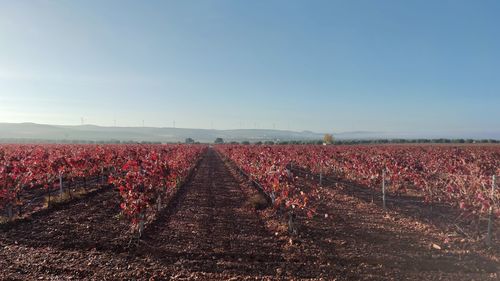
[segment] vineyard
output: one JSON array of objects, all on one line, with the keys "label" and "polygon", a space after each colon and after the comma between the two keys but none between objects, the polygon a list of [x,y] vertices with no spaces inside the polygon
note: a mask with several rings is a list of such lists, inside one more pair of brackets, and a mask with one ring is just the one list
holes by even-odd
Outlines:
[{"label": "vineyard", "polygon": [[285,200],[287,206],[307,207],[308,198],[316,196],[315,186],[304,193],[303,187],[296,184],[292,173],[298,168],[325,178],[343,179],[364,187],[379,190],[384,181],[385,191],[400,194],[416,194],[424,201],[430,204],[438,202],[447,202],[460,208],[465,212],[483,214],[494,208],[496,217],[500,215],[498,205],[500,192],[494,188],[495,177],[500,174],[500,148],[496,146],[474,147],[403,146],[306,146],[262,146],[258,148],[246,146],[222,146],[217,149],[232,160],[254,179],[262,184],[267,193],[278,202]]},{"label": "vineyard", "polygon": [[500,146],[492,145],[371,145],[361,146],[281,145],[145,145],[22,145],[8,144],[0,146],[0,279],[13,280],[38,279],[101,279],[112,280],[131,279],[150,280],[177,279],[221,280],[300,279],[315,280],[399,280],[404,279],[445,280],[500,279],[499,231],[495,223],[500,216],[497,178],[500,174]]},{"label": "vineyard", "polygon": [[50,196],[54,193],[62,194],[66,191],[71,196],[72,189],[81,184],[85,188],[92,184],[97,185],[101,188],[110,184],[117,188],[122,198],[120,205],[124,214],[129,218],[133,228],[140,226],[140,233],[144,223],[157,211],[161,210],[162,202],[168,194],[184,180],[206,147],[202,146],[158,145],[119,145],[101,146],[49,145],[41,146],[7,145],[0,148],[0,208],[6,210],[7,217],[11,219],[15,214],[16,209],[21,216],[23,210],[39,197],[25,199],[30,194],[37,194],[47,198],[50,206]]}]

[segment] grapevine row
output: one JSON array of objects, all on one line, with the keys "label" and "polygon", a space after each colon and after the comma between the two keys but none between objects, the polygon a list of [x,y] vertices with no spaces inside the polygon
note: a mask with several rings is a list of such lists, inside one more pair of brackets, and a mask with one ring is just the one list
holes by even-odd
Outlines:
[{"label": "grapevine row", "polygon": [[308,216],[312,216],[315,212],[314,204],[317,198],[317,186],[313,184],[309,186],[300,185],[296,177],[286,166],[291,160],[286,150],[277,150],[269,146],[249,146],[227,145],[216,146],[217,151],[232,161],[252,180],[258,183],[273,201],[275,208],[283,207],[289,209],[293,209],[297,208],[306,212]]},{"label": "grapevine row", "polygon": [[491,207],[495,207],[496,216],[500,216],[498,205],[500,192],[493,188],[493,175],[500,175],[500,146],[426,146],[420,145],[336,146],[304,146],[296,145],[274,146],[245,146],[226,145],[217,147],[242,169],[262,184],[270,192],[276,194],[280,200],[284,200],[289,204],[300,204],[300,199],[308,197],[301,194],[305,188],[296,185],[294,180],[287,176],[287,165],[301,168],[316,174],[350,181],[362,186],[379,189],[383,179],[390,191],[396,194],[416,193],[427,202],[445,202],[455,205],[465,211],[478,214],[487,212]]},{"label": "grapevine row", "polygon": [[109,182],[119,189],[122,200],[121,207],[125,215],[129,217],[134,228],[139,220],[139,215],[146,217],[151,214],[155,203],[159,206],[166,193],[184,179],[196,161],[205,150],[207,146],[191,145],[44,145],[24,145],[9,144],[0,146],[0,210],[10,210],[14,207],[27,203],[19,199],[26,193],[41,190],[49,191],[61,188],[60,184],[63,178],[65,183],[69,183],[94,178],[103,179],[109,177]]}]

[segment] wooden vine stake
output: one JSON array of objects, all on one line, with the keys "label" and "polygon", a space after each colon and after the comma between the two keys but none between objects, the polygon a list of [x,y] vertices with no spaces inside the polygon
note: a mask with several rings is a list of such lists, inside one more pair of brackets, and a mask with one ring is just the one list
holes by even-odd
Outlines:
[{"label": "wooden vine stake", "polygon": [[101,167],[101,185],[104,185],[105,181],[104,183],[104,167]]},{"label": "wooden vine stake", "polygon": [[382,196],[383,204],[383,208],[386,209],[386,196],[385,179],[385,167],[382,172]]},{"label": "wooden vine stake", "polygon": [[322,186],[323,178],[323,176],[322,169],[320,169],[319,181],[319,185]]},{"label": "wooden vine stake", "polygon": [[59,192],[62,196],[63,192],[63,182],[62,175],[60,172],[59,177],[59,184],[60,188]]},{"label": "wooden vine stake", "polygon": [[496,184],[495,183],[496,178],[494,174],[492,177],[491,197],[491,201],[489,209],[489,213],[487,239],[487,245],[490,246],[491,246],[492,240],[492,234],[493,214],[493,203],[495,188]]},{"label": "wooden vine stake", "polygon": [[[18,214],[20,217],[22,214],[22,204],[17,204]],[[16,195],[16,199],[17,203],[21,202],[20,195],[18,192]]]},{"label": "wooden vine stake", "polygon": [[433,202],[434,202],[432,189],[433,188],[429,189],[430,199],[430,211],[433,212]]},{"label": "wooden vine stake", "polygon": [[[47,207],[50,207],[51,203],[51,194],[50,185],[47,185],[48,199]],[[48,181],[50,180],[50,176],[48,174],[47,177]]]},{"label": "wooden vine stake", "polygon": [[13,216],[13,213],[12,204],[8,203],[10,204],[7,204],[7,211],[8,219],[11,220],[12,220]]},{"label": "wooden vine stake", "polygon": [[144,230],[145,221],[145,217],[143,212],[142,211],[139,215],[139,222],[138,237],[141,238]]},{"label": "wooden vine stake", "polygon": [[162,208],[162,195],[164,194],[160,194],[157,198],[157,212],[160,212]]}]

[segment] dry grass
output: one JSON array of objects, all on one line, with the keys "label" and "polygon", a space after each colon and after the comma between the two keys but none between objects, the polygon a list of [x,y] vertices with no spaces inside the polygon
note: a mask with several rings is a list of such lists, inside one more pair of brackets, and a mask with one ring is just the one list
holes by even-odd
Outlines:
[{"label": "dry grass", "polygon": [[83,197],[90,192],[90,191],[83,189],[82,190],[69,192],[69,190],[67,190],[61,194],[55,194],[50,196],[50,202],[49,199],[49,195],[45,196],[44,201],[44,207],[47,208],[49,207],[49,201],[50,203],[50,207],[55,206],[66,203],[70,201],[75,199],[79,199]]},{"label": "dry grass", "polygon": [[8,221],[9,223],[9,219],[6,217],[2,217],[4,216],[0,217],[0,225],[3,224],[7,223]]},{"label": "dry grass", "polygon": [[267,208],[268,206],[269,208],[269,204],[265,197],[261,194],[256,194],[249,198],[245,204],[245,206],[251,207],[252,208],[256,210],[262,210]]}]

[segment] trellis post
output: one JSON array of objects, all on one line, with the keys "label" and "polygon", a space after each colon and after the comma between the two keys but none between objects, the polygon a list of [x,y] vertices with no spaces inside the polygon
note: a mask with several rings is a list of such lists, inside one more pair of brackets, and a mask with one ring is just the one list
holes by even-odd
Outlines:
[{"label": "trellis post", "polygon": [[491,246],[492,234],[493,214],[493,208],[494,194],[496,185],[495,180],[496,180],[496,176],[494,174],[492,177],[491,196],[491,201],[489,209],[488,229],[487,236],[487,244]]},{"label": "trellis post", "polygon": [[138,228],[139,233],[138,234],[139,238],[143,236],[142,235],[144,230],[145,223],[144,219],[145,221],[145,216],[143,212],[142,211],[139,215],[139,230]]},{"label": "trellis post", "polygon": [[48,184],[47,184],[48,200],[47,207],[50,207],[51,203],[51,196],[50,181],[50,177],[48,174],[47,177]]},{"label": "trellis post", "polygon": [[101,167],[101,185],[104,185],[104,167]]},{"label": "trellis post", "polygon": [[63,182],[62,175],[63,174],[59,173],[59,182],[60,190],[60,194],[63,194]]},{"label": "trellis post", "polygon": [[382,171],[382,196],[383,204],[383,208],[386,209],[386,198],[385,181],[385,167]]},{"label": "trellis post", "polygon": [[8,205],[7,203],[7,212],[8,218],[10,221],[13,217],[13,214],[12,205],[10,202]]},{"label": "trellis post", "polygon": [[319,182],[320,186],[322,186],[323,178],[322,168],[320,168]]}]

